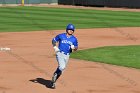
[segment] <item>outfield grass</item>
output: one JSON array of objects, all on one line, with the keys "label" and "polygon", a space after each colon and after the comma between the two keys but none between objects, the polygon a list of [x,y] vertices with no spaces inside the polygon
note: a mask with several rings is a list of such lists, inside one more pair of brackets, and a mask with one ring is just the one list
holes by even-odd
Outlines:
[{"label": "outfield grass", "polygon": [[65,29],[65,28],[68,23],[72,23],[75,24],[76,28],[92,28],[111,27],[136,27],[140,26],[140,12],[134,12],[118,11],[100,10],[73,9],[56,8],[40,7],[23,7],[19,6],[21,7],[1,7],[0,10],[0,32],[11,31],[27,31],[44,30],[48,30]]},{"label": "outfield grass", "polygon": [[81,50],[77,52],[72,53],[71,57],[74,58],[85,60],[91,61],[104,63],[116,65],[130,67],[136,68],[140,69],[140,45],[136,45],[138,46],[111,46],[96,48],[84,50]]}]

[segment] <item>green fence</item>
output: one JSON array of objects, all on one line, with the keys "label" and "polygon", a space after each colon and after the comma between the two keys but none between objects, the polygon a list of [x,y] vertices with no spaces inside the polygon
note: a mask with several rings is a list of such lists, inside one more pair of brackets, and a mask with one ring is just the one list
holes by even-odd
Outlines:
[{"label": "green fence", "polygon": [[[24,0],[24,3],[27,4],[46,4],[44,3],[49,4],[54,3],[58,3],[58,0]],[[21,4],[22,0],[0,0],[0,4]]]}]

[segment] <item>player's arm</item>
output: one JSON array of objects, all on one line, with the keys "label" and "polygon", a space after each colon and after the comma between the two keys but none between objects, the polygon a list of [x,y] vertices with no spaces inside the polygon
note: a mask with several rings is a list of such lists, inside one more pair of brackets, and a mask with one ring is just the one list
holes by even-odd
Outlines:
[{"label": "player's arm", "polygon": [[79,50],[78,49],[78,46],[71,45],[71,49],[75,51]]},{"label": "player's arm", "polygon": [[78,49],[77,45],[74,50],[75,51],[79,50]]},{"label": "player's arm", "polygon": [[58,43],[54,40],[52,40],[52,43],[53,47],[57,45],[55,44]]},{"label": "player's arm", "polygon": [[71,44],[71,49],[75,51],[79,50],[78,49],[78,43],[77,38],[73,44],[72,46]]},{"label": "player's arm", "polygon": [[56,37],[52,39],[52,44],[55,51],[55,52],[59,52],[60,51],[58,47],[57,48],[56,44],[60,39],[58,34]]}]

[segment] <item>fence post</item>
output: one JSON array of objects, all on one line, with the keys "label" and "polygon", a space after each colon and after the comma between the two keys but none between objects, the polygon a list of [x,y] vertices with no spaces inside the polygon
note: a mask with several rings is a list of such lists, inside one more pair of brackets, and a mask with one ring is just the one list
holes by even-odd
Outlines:
[{"label": "fence post", "polygon": [[22,0],[22,6],[24,6],[24,0]]}]

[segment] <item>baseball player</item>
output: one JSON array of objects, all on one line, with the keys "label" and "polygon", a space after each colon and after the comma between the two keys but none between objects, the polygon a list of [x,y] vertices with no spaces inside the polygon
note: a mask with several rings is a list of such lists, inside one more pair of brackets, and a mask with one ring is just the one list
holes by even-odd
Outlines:
[{"label": "baseball player", "polygon": [[[51,88],[52,87],[54,90],[55,88],[55,84],[58,78],[59,78],[66,67],[69,59],[70,53],[72,53],[72,52],[77,50],[78,48],[78,43],[77,39],[73,34],[75,30],[75,26],[72,24],[68,24],[66,28],[66,33],[58,34],[54,39],[53,37],[52,44],[54,49],[56,53],[56,57],[58,64],[58,66],[56,70],[53,75],[52,80]],[[58,48],[56,44],[56,43],[58,43]]]}]

